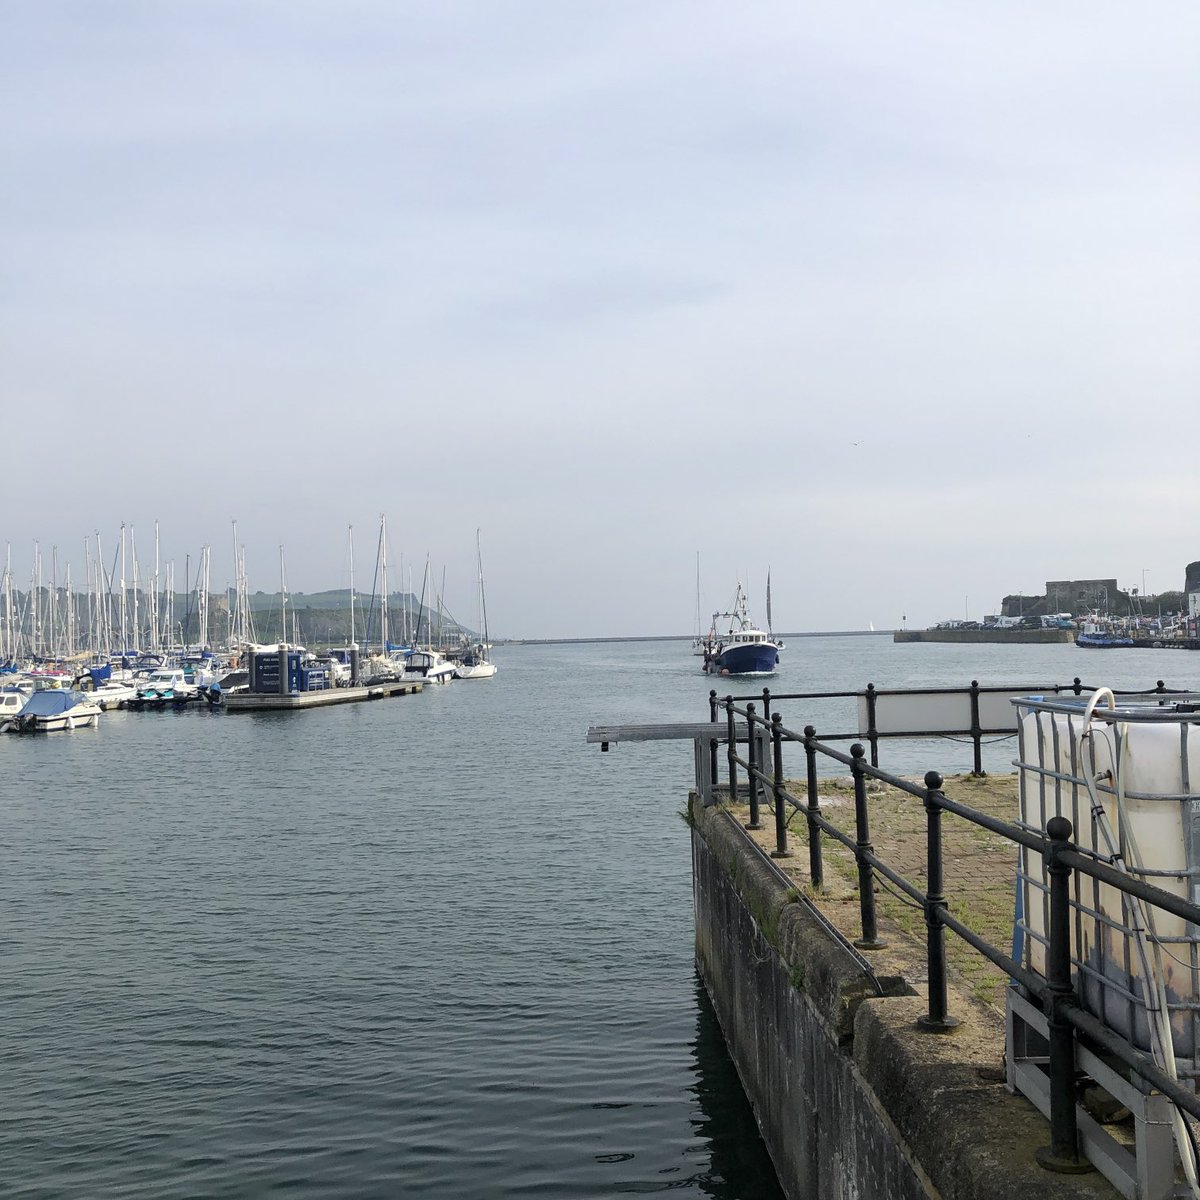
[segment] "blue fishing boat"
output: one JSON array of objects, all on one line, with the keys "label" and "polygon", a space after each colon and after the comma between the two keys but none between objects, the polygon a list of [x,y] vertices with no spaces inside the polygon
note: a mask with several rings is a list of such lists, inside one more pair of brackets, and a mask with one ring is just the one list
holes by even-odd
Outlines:
[{"label": "blue fishing boat", "polygon": [[[705,673],[720,675],[770,675],[776,672],[780,659],[780,646],[771,634],[756,627],[749,617],[746,598],[739,581],[731,611],[714,613],[712,625],[706,644],[704,659]],[[728,627],[724,632],[718,632],[718,623],[728,621]]]}]

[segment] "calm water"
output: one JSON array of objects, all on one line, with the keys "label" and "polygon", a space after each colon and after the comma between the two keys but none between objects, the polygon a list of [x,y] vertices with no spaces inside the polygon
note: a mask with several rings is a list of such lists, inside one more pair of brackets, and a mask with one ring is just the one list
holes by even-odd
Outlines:
[{"label": "calm water", "polygon": [[[297,1196],[582,1197],[670,1191],[685,1197],[759,1198],[780,1195],[693,967],[689,848],[680,814],[691,772],[689,745],[621,746],[605,756],[582,741],[589,723],[705,718],[709,685],[683,642],[501,648],[498,677],[384,702],[287,715],[109,713],[98,729],[40,738],[0,737],[0,882],[4,1028],[0,1141],[5,1195],[253,1197],[284,1189]],[[1045,647],[895,646],[884,638],[791,639],[773,691],[969,683],[1084,682],[1200,687],[1200,654]],[[903,771],[969,767],[970,747],[941,742],[885,749],[884,765]],[[850,726],[852,709],[823,709],[817,727]],[[989,748],[993,769],[1012,759],[1012,742]]]}]

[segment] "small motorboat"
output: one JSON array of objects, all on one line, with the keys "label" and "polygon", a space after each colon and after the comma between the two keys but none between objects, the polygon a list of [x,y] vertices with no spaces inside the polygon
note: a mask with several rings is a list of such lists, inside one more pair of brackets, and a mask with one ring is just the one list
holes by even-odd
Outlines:
[{"label": "small motorboat", "polygon": [[5,720],[5,731],[19,733],[48,732],[68,730],[97,725],[102,709],[90,699],[86,693],[61,688],[34,691],[18,714]]}]

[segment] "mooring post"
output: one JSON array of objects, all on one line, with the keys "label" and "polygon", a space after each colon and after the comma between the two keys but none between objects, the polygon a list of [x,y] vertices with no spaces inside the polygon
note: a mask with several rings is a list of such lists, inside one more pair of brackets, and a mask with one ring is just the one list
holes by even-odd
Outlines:
[{"label": "mooring post", "polygon": [[[710,751],[711,758],[710,767],[710,772],[712,783],[715,788],[718,778],[718,752],[717,741],[715,737],[711,740]],[[718,706],[717,693],[715,689],[710,689],[709,697],[710,711],[710,722],[715,724],[718,720]]]},{"label": "mooring post", "polygon": [[821,831],[816,819],[820,811],[818,790],[815,741],[816,737],[815,726],[809,725],[804,728],[807,772],[807,809],[806,813],[808,832],[811,882],[814,888],[820,890],[823,886],[823,867],[821,837]]},{"label": "mooring post", "polygon": [[918,1027],[930,1032],[947,1032],[958,1026],[958,1020],[948,1015],[945,931],[940,912],[945,907],[942,832],[943,777],[937,771],[929,771],[924,778],[926,792],[924,803],[927,815],[927,890],[924,907],[927,930],[928,1000],[927,1015],[918,1019]]},{"label": "mooring post", "polygon": [[775,858],[789,858],[793,856],[788,848],[782,751],[782,724],[781,715],[777,712],[772,715],[771,722],[773,753],[773,790],[775,813],[776,841],[777,845],[771,856]]},{"label": "mooring post", "polygon": [[736,726],[732,695],[727,695],[724,702],[727,716],[727,754],[729,797],[730,804],[737,804]]},{"label": "mooring post", "polygon": [[757,737],[755,726],[755,707],[752,701],[746,705],[748,736],[747,761],[750,815],[750,820],[746,824],[746,829],[757,830],[761,828],[759,805],[759,792],[760,782],[758,777],[761,767],[756,753]]},{"label": "mooring post", "polygon": [[970,691],[971,721],[971,733],[974,749],[974,764],[972,773],[974,777],[983,777],[985,773],[982,766],[982,731],[979,706],[980,686],[978,680],[972,680]]},{"label": "mooring post", "polygon": [[1070,893],[1071,867],[1061,860],[1062,851],[1069,850],[1073,828],[1068,818],[1057,816],[1049,820],[1046,829],[1050,844],[1045,853],[1049,884],[1049,917],[1047,957],[1047,995],[1044,1003],[1049,1029],[1049,1069],[1051,1144],[1036,1151],[1036,1159],[1044,1168],[1057,1173],[1083,1173],[1094,1169],[1079,1153],[1077,1131],[1075,1048],[1073,1027],[1064,1015],[1064,1006],[1072,1001],[1070,942]]},{"label": "mooring post", "polygon": [[870,838],[865,776],[863,760],[865,751],[861,743],[854,743],[851,748],[856,817],[856,853],[862,927],[862,937],[854,942],[855,946],[862,949],[884,948],[887,943],[878,937],[873,879],[873,869],[866,856],[874,853]]}]

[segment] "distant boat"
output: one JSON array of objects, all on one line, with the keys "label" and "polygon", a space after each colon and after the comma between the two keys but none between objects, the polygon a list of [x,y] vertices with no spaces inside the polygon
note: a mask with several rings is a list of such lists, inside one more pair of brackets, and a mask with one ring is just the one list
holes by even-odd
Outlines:
[{"label": "distant boat", "polygon": [[459,679],[480,679],[493,677],[497,671],[497,667],[490,659],[490,646],[487,623],[485,594],[479,538],[479,533],[477,529],[477,600],[479,628],[481,640],[464,654],[455,669],[455,677]]},{"label": "distant boat", "polygon": [[[780,658],[780,646],[769,633],[755,627],[748,614],[746,597],[739,582],[731,611],[714,613],[704,663],[705,673],[721,675],[768,675],[776,673]],[[728,630],[718,633],[718,621],[728,618]]]},{"label": "distant boat", "polygon": [[1131,637],[1098,633],[1092,633],[1082,632],[1076,638],[1076,645],[1085,648],[1123,648],[1132,647],[1136,644]]},{"label": "distant boat", "polygon": [[703,631],[701,611],[700,564],[700,556],[698,551],[696,557],[696,632],[692,642],[692,655],[697,656],[703,656],[706,652],[708,645],[708,641]]}]

